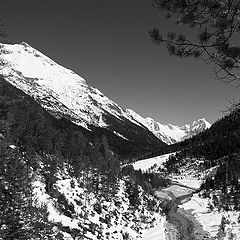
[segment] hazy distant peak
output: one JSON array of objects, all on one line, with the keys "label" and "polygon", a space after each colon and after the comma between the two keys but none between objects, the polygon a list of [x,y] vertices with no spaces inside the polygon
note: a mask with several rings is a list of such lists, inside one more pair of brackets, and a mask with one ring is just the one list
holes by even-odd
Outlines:
[{"label": "hazy distant peak", "polygon": [[202,118],[197,121],[200,122],[201,122],[205,124],[210,127],[212,125],[204,118]]},{"label": "hazy distant peak", "polygon": [[180,127],[169,123],[167,124],[163,124],[156,121],[150,117],[143,118],[133,110],[127,109],[126,111],[128,115],[132,117],[134,119],[139,122],[153,132],[153,134],[159,138],[159,139],[168,144],[172,144],[183,140],[187,138],[189,138],[211,127],[211,124],[204,119],[206,118],[202,118],[193,122],[192,124],[186,124]]}]

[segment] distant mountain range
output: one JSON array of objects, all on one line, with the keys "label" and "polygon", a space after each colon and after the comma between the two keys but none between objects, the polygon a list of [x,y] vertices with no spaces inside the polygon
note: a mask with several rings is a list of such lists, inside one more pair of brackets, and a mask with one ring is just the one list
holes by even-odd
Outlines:
[{"label": "distant mountain range", "polygon": [[1,54],[0,59],[3,65],[2,74],[6,81],[10,83],[35,99],[40,105],[57,118],[66,117],[74,123],[92,131],[94,126],[106,129],[126,141],[148,147],[151,146],[157,147],[178,142],[190,137],[211,126],[205,119],[201,119],[191,124],[180,127],[169,124],[165,125],[159,123],[150,118],[143,118],[132,110],[127,109],[126,111],[99,91],[99,90],[88,85],[84,79],[72,71],[61,66],[43,54],[26,43],[19,44],[0,44],[0,51]]},{"label": "distant mountain range", "polygon": [[187,124],[181,127],[170,124],[162,124],[149,117],[145,118],[142,117],[131,109],[127,109],[126,111],[129,117],[138,122],[149,129],[154,135],[164,142],[170,145],[184,140],[190,138],[207,129],[211,127],[211,124],[208,122],[203,118],[193,122],[192,124]]}]

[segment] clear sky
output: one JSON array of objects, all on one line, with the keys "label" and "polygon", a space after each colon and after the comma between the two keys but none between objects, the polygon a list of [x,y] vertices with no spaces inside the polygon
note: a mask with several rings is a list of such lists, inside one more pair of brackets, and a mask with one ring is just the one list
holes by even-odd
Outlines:
[{"label": "clear sky", "polygon": [[155,27],[159,28],[163,33],[169,31],[175,26],[165,19],[165,15],[151,6],[151,0],[63,0],[9,0],[1,2],[0,15],[4,20],[8,34],[15,43],[25,41],[60,64],[71,69],[86,79],[90,85],[97,88],[114,101],[124,108],[131,108],[144,117],[149,116],[162,123],[170,123],[180,125],[190,123],[195,120],[204,117],[211,123],[223,116],[222,112],[228,104],[227,97],[235,97],[239,92],[233,85],[225,84],[211,77],[211,71],[213,67],[191,58],[187,59],[180,59],[169,55],[164,47],[155,46],[149,39],[148,31]]}]

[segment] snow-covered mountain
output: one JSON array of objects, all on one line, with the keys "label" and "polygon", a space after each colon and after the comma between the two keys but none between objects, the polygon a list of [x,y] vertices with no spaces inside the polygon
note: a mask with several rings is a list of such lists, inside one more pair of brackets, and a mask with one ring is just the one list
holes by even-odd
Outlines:
[{"label": "snow-covered mountain", "polygon": [[129,141],[133,142],[140,136],[143,142],[155,145],[160,144],[164,145],[150,131],[128,115],[121,107],[107,97],[97,89],[89,86],[84,79],[72,71],[58,64],[43,54],[26,43],[19,44],[0,44],[0,61],[2,66],[1,73],[4,78],[10,83],[32,97],[57,118],[66,117],[78,125],[82,126],[87,129],[92,130],[92,126],[100,127],[107,129],[117,136]]},{"label": "snow-covered mountain", "polygon": [[167,144],[171,144],[182,141],[195,135],[211,127],[211,124],[208,122],[203,118],[193,122],[192,124],[187,124],[181,127],[170,124],[162,124],[149,117],[145,118],[144,118],[132,110],[127,108],[126,112],[128,116],[141,124],[149,129],[156,136],[161,140]]},{"label": "snow-covered mountain", "polygon": [[191,124],[180,127],[169,124],[165,125],[155,121],[151,118],[143,118],[132,110],[128,109],[125,111],[117,104],[107,97],[97,89],[88,85],[84,79],[72,71],[58,64],[43,54],[26,43],[20,44],[0,44],[0,60],[3,67],[1,72],[5,79],[13,85],[32,97],[46,109],[56,117],[66,117],[75,123],[91,130],[91,126],[95,126],[107,129],[119,137],[130,141],[137,136],[143,138],[145,142],[156,145],[159,139],[168,144],[175,143],[192,136],[211,126],[205,119],[201,119]]},{"label": "snow-covered mountain", "polygon": [[[35,98],[41,101],[45,108],[55,112],[65,112],[73,117],[75,123],[86,126],[84,123],[88,123],[100,126],[104,126],[106,124],[102,118],[105,112],[107,112],[118,118],[127,117],[123,110],[115,103],[101,93],[98,89],[90,87],[83,78],[72,71],[61,66],[30,46],[26,43],[11,45],[1,44],[1,58],[5,64],[2,72],[9,82]],[[60,105],[56,104],[57,101]]]}]

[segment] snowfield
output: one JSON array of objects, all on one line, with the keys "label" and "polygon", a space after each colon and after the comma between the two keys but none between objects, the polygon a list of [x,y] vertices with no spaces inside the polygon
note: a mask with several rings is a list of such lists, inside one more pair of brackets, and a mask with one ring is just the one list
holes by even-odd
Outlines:
[{"label": "snowfield", "polygon": [[182,185],[193,189],[198,190],[203,182],[203,180],[201,179],[192,178],[190,175],[189,177],[181,178],[172,177],[171,180],[176,181],[177,183]]},{"label": "snowfield", "polygon": [[221,221],[222,215],[219,213],[210,211],[208,199],[204,199],[199,197],[198,194],[194,194],[191,199],[191,200],[183,204],[180,206],[186,210],[192,210],[192,212],[196,218],[201,224],[206,231],[209,232],[212,237],[214,237],[217,235]]},{"label": "snowfield", "polygon": [[73,122],[86,128],[87,128],[87,124],[91,124],[103,127],[109,126],[107,125],[103,118],[104,114],[108,113],[119,119],[126,118],[135,124],[140,124],[129,117],[123,109],[97,89],[92,87],[87,84],[86,80],[71,70],[64,67],[55,62],[51,59],[32,47],[28,44],[24,42],[20,44],[0,44],[0,58],[4,65],[1,71],[5,79],[15,86],[36,99],[39,100],[42,106],[50,111],[61,113],[64,112],[72,117]]},{"label": "snowfield", "polygon": [[222,218],[223,217],[227,218],[226,219],[225,230],[225,236],[220,239],[226,240],[231,239],[235,240],[239,240],[240,238],[240,224],[239,220],[240,212],[234,211],[219,211],[215,210],[211,211],[209,207],[209,199],[204,199],[199,197],[198,194],[194,194],[190,201],[187,202],[181,205],[186,210],[191,210],[194,215],[199,222],[207,232],[209,232],[211,237],[213,237],[217,238],[219,233],[219,228],[221,224]]},{"label": "snowfield", "polygon": [[151,158],[138,161],[133,164],[133,168],[136,170],[137,170],[141,169],[144,173],[152,167],[156,166],[161,167],[163,163],[165,163],[168,159],[170,155],[174,155],[174,153],[170,153],[170,154],[161,155],[156,157]]},{"label": "snowfield", "polygon": [[[214,239],[229,240],[229,239],[236,240],[240,240],[240,212],[236,211],[219,211],[215,209],[210,210],[210,206],[211,202],[209,198],[203,198],[198,195],[198,193],[194,193],[190,199],[190,197],[183,201],[179,207],[191,213],[196,220],[209,235]],[[173,174],[169,176],[172,181],[172,185],[159,191],[155,191],[155,195],[157,198],[169,201],[172,200],[172,197],[180,197],[199,189],[205,178],[207,176],[211,177],[212,175],[216,171],[216,167],[210,169],[205,173],[196,173],[189,168],[187,169],[180,169],[181,174],[179,175]],[[163,164],[167,161],[169,156],[175,153],[171,153],[152,158],[141,160],[134,163],[133,166],[135,170],[141,169],[142,171],[147,172],[145,171],[158,172],[159,168],[163,168]],[[226,220],[224,226],[224,233],[221,233],[220,228],[223,216]],[[155,229],[156,233],[152,228],[152,236],[157,235],[157,229]],[[198,164],[197,160],[195,164]],[[146,239],[152,239],[150,237]]]},{"label": "snowfield", "polygon": [[211,127],[211,124],[204,119],[206,118],[202,118],[196,121],[195,121],[191,124],[184,124],[186,125],[180,127],[170,124],[162,124],[149,117],[145,118],[144,118],[134,111],[130,109],[126,109],[126,112],[128,116],[137,122],[149,129],[154,135],[167,144],[171,144],[182,141],[183,140],[190,137]]},{"label": "snowfield", "polygon": [[166,220],[164,216],[161,220],[161,222],[155,226],[155,227],[148,230],[144,230],[143,233],[143,239],[146,240],[167,240],[165,236],[165,228],[164,224]]}]

